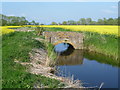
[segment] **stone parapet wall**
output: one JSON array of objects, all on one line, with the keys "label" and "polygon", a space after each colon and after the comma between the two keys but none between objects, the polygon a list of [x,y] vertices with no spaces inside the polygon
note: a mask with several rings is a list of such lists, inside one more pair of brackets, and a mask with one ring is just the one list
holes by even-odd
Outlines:
[{"label": "stone parapet wall", "polygon": [[61,32],[63,31],[52,32],[48,31],[50,32],[43,32],[43,36],[44,35],[46,40],[51,43],[55,45],[59,44],[60,43],[68,43],[72,45],[75,49],[83,49],[83,34],[82,33],[74,32]]}]

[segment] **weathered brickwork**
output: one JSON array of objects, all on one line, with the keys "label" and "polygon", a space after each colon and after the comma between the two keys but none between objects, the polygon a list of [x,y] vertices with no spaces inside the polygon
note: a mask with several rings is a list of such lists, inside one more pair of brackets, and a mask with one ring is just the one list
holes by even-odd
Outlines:
[{"label": "weathered brickwork", "polygon": [[64,32],[59,31],[55,32],[43,32],[43,36],[44,35],[46,40],[54,45],[56,45],[60,43],[68,43],[72,45],[75,49],[83,49],[83,34],[82,33],[74,32]]}]

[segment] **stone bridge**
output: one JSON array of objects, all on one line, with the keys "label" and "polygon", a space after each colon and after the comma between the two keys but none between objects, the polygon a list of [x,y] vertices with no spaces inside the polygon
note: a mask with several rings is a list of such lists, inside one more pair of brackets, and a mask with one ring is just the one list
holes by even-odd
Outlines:
[{"label": "stone bridge", "polygon": [[83,49],[83,34],[82,33],[74,32],[68,32],[62,31],[64,32],[60,31],[55,32],[49,31],[45,31],[47,32],[43,32],[43,36],[44,35],[46,40],[54,45],[56,45],[60,43],[66,43],[71,44],[74,48],[75,49]]}]

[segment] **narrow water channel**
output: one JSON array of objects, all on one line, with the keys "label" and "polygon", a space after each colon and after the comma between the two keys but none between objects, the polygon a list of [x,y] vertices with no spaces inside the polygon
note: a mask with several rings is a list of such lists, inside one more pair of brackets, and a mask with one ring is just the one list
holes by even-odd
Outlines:
[{"label": "narrow water channel", "polygon": [[83,86],[88,87],[98,87],[103,83],[102,89],[103,88],[118,88],[118,71],[119,67],[115,60],[111,58],[97,53],[85,51],[83,50],[74,50],[74,49],[71,45],[63,43],[62,43],[55,46],[55,52],[59,53],[58,54],[57,63],[56,65],[59,71],[55,74],[58,76],[69,77],[73,75],[74,76],[74,80],[78,79],[82,81],[83,85]]}]

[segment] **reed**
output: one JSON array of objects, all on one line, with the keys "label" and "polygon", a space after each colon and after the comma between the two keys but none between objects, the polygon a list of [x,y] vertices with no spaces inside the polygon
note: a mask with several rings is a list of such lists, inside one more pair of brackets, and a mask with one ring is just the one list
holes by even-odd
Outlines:
[{"label": "reed", "polygon": [[44,43],[48,54],[46,62],[46,66],[49,66],[54,67],[56,62],[57,55],[54,51],[54,46],[50,43],[46,41]]}]

